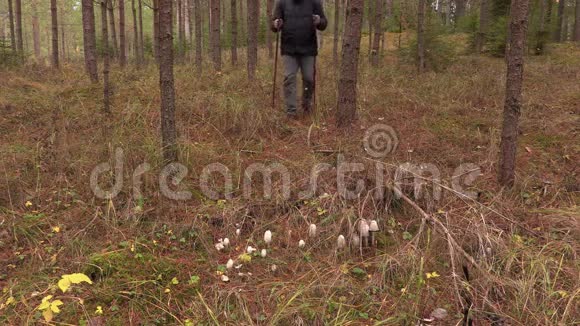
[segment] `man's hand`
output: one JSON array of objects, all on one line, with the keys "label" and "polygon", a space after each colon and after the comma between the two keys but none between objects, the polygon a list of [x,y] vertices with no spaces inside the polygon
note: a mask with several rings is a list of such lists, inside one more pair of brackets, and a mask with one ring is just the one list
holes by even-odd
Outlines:
[{"label": "man's hand", "polygon": [[321,17],[318,15],[314,15],[312,16],[313,18],[313,22],[316,27],[321,23]]},{"label": "man's hand", "polygon": [[275,19],[274,22],[274,28],[278,31],[280,31],[283,25],[283,20],[281,19]]}]

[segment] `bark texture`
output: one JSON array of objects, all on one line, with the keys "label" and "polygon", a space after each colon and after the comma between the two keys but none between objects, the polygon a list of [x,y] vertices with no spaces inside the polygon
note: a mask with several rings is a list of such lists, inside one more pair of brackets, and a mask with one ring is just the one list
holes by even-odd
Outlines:
[{"label": "bark texture", "polygon": [[248,78],[254,81],[256,68],[258,61],[258,34],[259,24],[258,20],[259,16],[259,0],[248,0],[248,6],[247,10],[248,16],[248,35],[247,56],[247,60]]},{"label": "bark texture", "polygon": [[98,70],[97,66],[96,43],[95,21],[94,14],[94,7],[93,0],[82,0],[82,11],[83,33],[84,56],[85,62],[85,68],[90,80],[94,83],[98,82]]},{"label": "bark texture", "polygon": [[358,65],[361,39],[362,20],[364,9],[364,0],[349,0],[347,6],[341,57],[340,74],[338,85],[337,118],[337,123],[339,127],[349,127],[356,117]]},{"label": "bark texture", "polygon": [[159,20],[160,42],[159,76],[161,99],[161,131],[162,139],[163,157],[166,163],[177,161],[177,153],[176,140],[177,136],[175,122],[175,95],[173,65],[174,61],[173,54],[173,33],[172,14],[173,0],[159,0]]},{"label": "bark texture", "polygon": [[238,56],[237,52],[238,46],[238,26],[237,9],[236,0],[231,0],[231,64],[236,67],[238,60]]},{"label": "bark texture", "polygon": [[57,1],[55,0],[51,0],[51,18],[52,40],[52,66],[58,69],[60,65],[59,61],[59,57],[58,26],[58,22]]},{"label": "bark texture", "polygon": [[210,0],[211,4],[210,17],[211,41],[211,54],[214,67],[215,71],[221,71],[222,67],[221,53],[220,26],[220,0]]},{"label": "bark texture", "polygon": [[119,60],[121,67],[125,67],[127,58],[126,51],[126,39],[125,16],[125,9],[124,0],[118,0],[119,24]]},{"label": "bark texture", "polygon": [[417,35],[417,55],[418,73],[420,74],[424,72],[426,67],[425,50],[425,0],[419,0],[418,4]]},{"label": "bark texture", "polygon": [[103,51],[103,108],[106,113],[110,113],[110,83],[109,79],[110,61],[110,51],[108,31],[107,13],[108,9],[108,0],[101,0],[101,32]]},{"label": "bark texture", "polygon": [[524,67],[525,41],[526,39],[528,18],[529,0],[512,0],[511,7],[511,17],[510,26],[511,36],[508,51],[507,62],[506,94],[504,107],[500,149],[501,149],[499,167],[499,174],[498,179],[501,185],[510,187],[514,185],[518,132],[518,126],[522,103],[522,90]]}]

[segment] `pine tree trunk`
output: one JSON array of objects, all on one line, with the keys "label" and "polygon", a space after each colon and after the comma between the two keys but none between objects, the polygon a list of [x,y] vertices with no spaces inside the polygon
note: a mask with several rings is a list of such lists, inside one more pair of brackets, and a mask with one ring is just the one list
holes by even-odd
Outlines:
[{"label": "pine tree trunk", "polygon": [[118,42],[116,30],[114,8],[113,0],[108,0],[109,24],[109,31],[111,36],[112,52],[111,56],[115,58],[118,54]]},{"label": "pine tree trunk", "polygon": [[140,63],[144,63],[144,43],[143,22],[143,15],[142,4],[142,0],[138,0],[139,2],[139,53],[139,57]]},{"label": "pine tree trunk", "polygon": [[19,55],[23,60],[24,56],[23,38],[22,17],[22,7],[21,0],[15,0],[15,28],[17,44],[17,50],[19,54]]},{"label": "pine tree trunk", "polygon": [[[194,0],[188,0],[188,24],[189,38],[190,36],[189,43],[189,47],[193,52],[194,44]],[[188,52],[188,57],[193,57],[193,53],[192,52]]]},{"label": "pine tree trunk", "polygon": [[16,38],[14,22],[14,15],[13,11],[12,0],[8,0],[9,20],[10,29],[11,43],[11,47],[13,52],[17,52],[16,45]]},{"label": "pine tree trunk", "polygon": [[94,7],[93,0],[82,0],[82,12],[83,32],[85,67],[87,73],[91,81],[94,83],[98,82],[98,69],[97,65],[96,42]]},{"label": "pine tree trunk", "polygon": [[539,0],[539,27],[536,36],[535,55],[539,55],[543,54],[544,50],[545,43],[547,40],[547,34],[545,25],[546,17],[545,18],[546,13],[545,12],[546,2],[552,0]]},{"label": "pine tree trunk", "polygon": [[244,15],[244,3],[248,1],[241,0],[240,2],[239,0],[240,6],[239,5],[240,12],[239,16],[242,22],[240,25],[240,40],[242,40],[246,42],[246,44],[241,44],[242,47],[247,45],[247,33],[246,29],[247,25],[247,19],[244,18],[248,17]]},{"label": "pine tree trunk", "polygon": [[511,35],[507,58],[507,67],[506,90],[500,148],[501,148],[501,154],[499,164],[499,183],[509,187],[513,186],[515,178],[515,170],[518,130],[518,121],[521,113],[522,99],[522,90],[524,66],[525,43],[527,31],[529,0],[512,0],[510,13],[511,17],[510,27]]},{"label": "pine tree trunk", "polygon": [[374,27],[375,33],[374,33],[372,49],[371,54],[371,64],[376,67],[379,63],[379,58],[380,42],[382,34],[382,0],[375,0],[375,16],[373,20],[374,22]]},{"label": "pine tree trunk", "polygon": [[65,26],[63,22],[65,16],[63,11],[62,13],[61,11],[61,61],[64,62],[66,61],[66,51],[65,32]]},{"label": "pine tree trunk", "polygon": [[161,99],[161,131],[162,139],[163,157],[166,163],[177,161],[177,148],[176,141],[177,137],[175,121],[175,95],[173,66],[174,62],[173,53],[172,10],[173,4],[173,0],[159,0],[159,20],[160,42],[159,76]]},{"label": "pine tree trunk", "polygon": [[119,9],[119,42],[120,40],[119,49],[119,56],[120,66],[123,67],[126,65],[126,57],[127,59],[126,50],[126,40],[125,17],[125,11],[124,0],[117,0],[119,6],[118,11]]},{"label": "pine tree trunk", "polygon": [[37,61],[40,61],[41,57],[40,30],[40,24],[38,15],[37,2],[39,0],[32,0],[31,3],[32,15],[31,19],[32,23],[33,41],[34,45],[34,49],[35,57]]},{"label": "pine tree trunk", "polygon": [[[237,52],[238,46],[238,24],[237,11],[236,0],[231,0],[231,38],[232,36],[231,43],[231,62],[233,66],[237,66],[238,58]],[[244,0],[239,0],[242,1]]]},{"label": "pine tree trunk", "polygon": [[557,19],[557,25],[554,34],[554,40],[557,42],[562,42],[563,28],[564,22],[565,6],[565,0],[559,0],[558,4]]},{"label": "pine tree trunk", "polygon": [[267,23],[265,24],[266,32],[265,30],[266,40],[266,45],[268,52],[268,56],[271,60],[272,59],[274,55],[273,50],[272,38],[273,34],[270,31],[270,22],[272,21],[273,5],[273,0],[266,0],[266,7]]},{"label": "pine tree trunk", "polygon": [[417,25],[418,23],[417,32],[417,47],[418,69],[418,73],[420,74],[424,72],[426,67],[425,54],[425,32],[424,28],[425,24],[425,0],[418,0],[418,16]]},{"label": "pine tree trunk", "polygon": [[156,61],[158,64],[160,57],[160,46],[159,41],[160,37],[159,24],[159,1],[161,0],[153,0],[153,20],[154,42],[154,53]]},{"label": "pine tree trunk", "polygon": [[211,52],[212,60],[214,64],[214,69],[217,71],[221,71],[222,66],[221,57],[220,22],[220,0],[210,0],[211,4],[210,17],[211,41]]},{"label": "pine tree trunk", "polygon": [[51,17],[52,39],[52,63],[53,67],[58,69],[60,65],[59,60],[58,37],[58,31],[57,0],[51,0]]},{"label": "pine tree trunk", "polygon": [[467,0],[455,0],[455,4],[456,4],[454,19],[455,19],[455,23],[456,27],[459,21],[465,14],[465,7],[466,3],[464,2]]},{"label": "pine tree trunk", "polygon": [[338,64],[338,48],[339,38],[340,16],[340,0],[333,0],[335,1],[334,24],[334,29],[333,50],[333,62],[335,66]]},{"label": "pine tree trunk", "polygon": [[179,48],[178,46],[179,51],[177,56],[182,58],[185,52],[186,45],[185,30],[185,10],[184,6],[185,0],[179,0],[177,1],[178,11],[178,36]]},{"label": "pine tree trunk", "polygon": [[255,79],[255,75],[256,69],[258,62],[258,36],[259,24],[258,20],[259,14],[259,0],[248,0],[248,6],[247,10],[248,16],[248,34],[247,57],[247,61],[248,77],[251,81]]},{"label": "pine tree trunk", "polygon": [[200,0],[194,0],[195,30],[195,51],[196,53],[195,58],[196,66],[199,72],[201,72],[202,68],[203,55],[202,48],[202,22],[201,7]]},{"label": "pine tree trunk", "polygon": [[374,8],[373,7],[373,1],[375,0],[369,0],[368,3],[368,15],[367,19],[368,29],[368,41],[369,39],[368,46],[368,52],[369,60],[370,60],[372,48],[373,36],[374,19],[373,12]]},{"label": "pine tree trunk", "polygon": [[340,75],[338,83],[337,120],[338,127],[346,127],[350,126],[356,117],[358,65],[361,40],[361,33],[364,10],[364,0],[349,0],[346,10],[346,17],[342,47],[342,52],[340,70]]},{"label": "pine tree trunk", "polygon": [[110,51],[108,31],[107,12],[109,7],[108,0],[101,0],[101,32],[103,51],[103,108],[105,113],[110,113],[110,83],[109,78],[110,64],[110,60],[111,56]]},{"label": "pine tree trunk", "polygon": [[579,42],[580,42],[580,0],[576,0],[576,12],[574,20],[574,41]]},{"label": "pine tree trunk", "polygon": [[131,6],[133,25],[133,48],[134,56],[136,60],[137,63],[140,64],[139,45],[139,35],[137,17],[137,9],[135,4],[135,0],[131,0]]},{"label": "pine tree trunk", "polygon": [[[489,22],[489,13],[490,15],[489,6],[489,0],[481,0],[480,7],[480,19],[479,28],[478,32],[476,36],[476,43],[475,41],[476,53],[482,53],[487,33]],[[545,1],[541,0],[539,1]]]}]

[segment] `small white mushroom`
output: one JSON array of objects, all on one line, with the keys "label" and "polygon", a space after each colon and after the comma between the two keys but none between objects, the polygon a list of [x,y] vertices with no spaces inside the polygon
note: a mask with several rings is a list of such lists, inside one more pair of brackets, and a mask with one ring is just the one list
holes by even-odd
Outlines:
[{"label": "small white mushroom", "polygon": [[225,275],[222,275],[221,278],[222,281],[225,282],[229,282],[229,277]]},{"label": "small white mushroom", "polygon": [[231,269],[234,265],[234,261],[231,259],[229,259],[226,265],[227,270],[228,269]]},{"label": "small white mushroom", "polygon": [[261,257],[265,258],[267,255],[267,251],[266,249],[262,249],[261,252]]},{"label": "small white mushroom", "polygon": [[241,230],[240,229],[236,229],[236,236],[240,236],[241,232]]},{"label": "small white mushroom", "polygon": [[264,242],[269,245],[271,243],[272,239],[272,232],[270,230],[266,230],[268,231],[265,231],[264,236]]},{"label": "small white mushroom", "polygon": [[230,245],[230,240],[228,238],[224,238],[223,240],[223,244],[226,248],[227,247]]},{"label": "small white mushroom", "polygon": [[337,245],[338,249],[340,249],[344,248],[346,243],[345,238],[343,235],[339,235],[337,239]]},{"label": "small white mushroom", "polygon": [[313,238],[316,237],[317,228],[315,224],[310,224],[309,229],[309,237]]},{"label": "small white mushroom", "polygon": [[272,272],[276,272],[277,268],[277,265],[273,264],[270,269]]},{"label": "small white mushroom", "polygon": [[360,237],[358,235],[354,234],[352,237],[352,244],[354,247],[358,247],[360,243]]},{"label": "small white mushroom", "polygon": [[304,240],[300,240],[298,244],[299,248],[304,248],[306,244]]},{"label": "small white mushroom", "polygon": [[219,242],[215,244],[215,246],[216,250],[220,251],[224,249],[225,248],[222,242]]},{"label": "small white mushroom", "polygon": [[251,254],[257,250],[258,249],[251,247],[253,246],[248,246],[246,252],[249,254]]},{"label": "small white mushroom", "polygon": [[378,224],[376,220],[373,220],[370,222],[369,231],[374,232],[379,231],[379,229]]}]

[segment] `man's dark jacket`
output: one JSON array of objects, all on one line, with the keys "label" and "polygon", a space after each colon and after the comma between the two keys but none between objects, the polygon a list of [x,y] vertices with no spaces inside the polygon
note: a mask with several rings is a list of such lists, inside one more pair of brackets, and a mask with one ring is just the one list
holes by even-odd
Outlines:
[{"label": "man's dark jacket", "polygon": [[[316,56],[318,52],[316,29],[321,30],[325,30],[327,26],[327,21],[321,4],[321,0],[276,0],[274,12],[272,17],[273,21],[279,18],[283,20],[281,40],[282,42],[281,49],[282,55],[293,55]],[[313,15],[320,15],[320,25],[314,26]],[[276,31],[272,23],[272,31]]]}]

